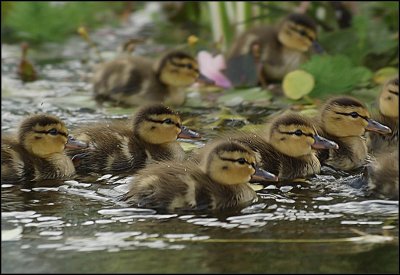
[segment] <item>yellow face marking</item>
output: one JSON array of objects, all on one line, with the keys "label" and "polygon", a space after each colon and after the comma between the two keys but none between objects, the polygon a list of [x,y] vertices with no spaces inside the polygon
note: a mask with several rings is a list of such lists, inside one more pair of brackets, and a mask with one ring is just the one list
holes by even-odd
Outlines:
[{"label": "yellow face marking", "polygon": [[315,141],[313,137],[316,133],[315,129],[305,125],[300,125],[292,124],[290,125],[278,125],[277,129],[274,129],[271,133],[270,141],[273,147],[280,152],[286,155],[293,157],[298,157],[308,155],[312,153],[312,149],[311,146]]},{"label": "yellow face marking", "polygon": [[393,83],[387,83],[383,88],[381,93],[379,97],[379,109],[382,114],[389,117],[398,117],[399,109],[399,104],[398,106],[399,101],[398,94],[399,90],[398,89],[398,85],[394,85]]},{"label": "yellow face marking", "polygon": [[159,115],[152,115],[148,116],[146,120],[139,124],[138,129],[139,134],[142,139],[146,142],[153,144],[163,144],[172,142],[176,140],[178,136],[181,131],[181,120],[179,116],[172,114],[163,114]]},{"label": "yellow face marking", "polygon": [[[339,137],[360,136],[364,134],[365,128],[368,124],[367,120],[363,118],[370,118],[370,114],[365,108],[354,106],[342,106],[334,104],[323,111],[322,116],[322,120],[323,126],[326,132],[331,135]],[[358,114],[355,118],[350,114],[356,113]]]},{"label": "yellow face marking", "polygon": [[221,152],[217,155],[214,155],[209,164],[209,174],[212,179],[221,184],[229,185],[242,184],[249,182],[251,176],[256,172],[254,167],[256,160],[254,155],[249,153],[238,151],[233,152]]},{"label": "yellow face marking", "polygon": [[308,51],[312,44],[312,43],[316,38],[316,33],[311,29],[301,25],[299,25],[289,21],[290,22],[284,22],[278,34],[279,41],[287,47],[293,49],[303,52]]},{"label": "yellow face marking", "polygon": [[166,65],[162,68],[160,77],[162,82],[168,85],[176,87],[186,87],[192,84],[196,81],[199,76],[199,72],[198,65],[197,61],[187,58],[173,58],[167,61]]},{"label": "yellow face marking", "polygon": [[48,157],[56,153],[61,153],[64,149],[67,142],[68,136],[68,131],[63,124],[52,124],[43,126],[36,124],[32,129],[32,131],[28,132],[24,140],[24,147],[30,152],[38,156],[43,157]]}]

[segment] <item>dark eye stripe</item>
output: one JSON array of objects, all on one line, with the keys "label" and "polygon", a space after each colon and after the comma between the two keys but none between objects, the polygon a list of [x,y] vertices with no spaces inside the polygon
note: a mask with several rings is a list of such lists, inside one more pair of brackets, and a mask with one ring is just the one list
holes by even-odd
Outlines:
[{"label": "dark eye stripe", "polygon": [[[58,131],[57,134],[51,134],[54,135],[61,135],[67,137],[68,137],[68,134],[64,132]],[[35,133],[50,134],[50,131],[52,130],[47,130],[49,131],[34,131]]]},{"label": "dark eye stripe", "polygon": [[184,64],[178,63],[172,60],[170,60],[170,63],[175,66],[183,68],[187,68],[193,70],[198,73],[199,71],[198,69],[194,67],[191,63]]},{"label": "dark eye stripe", "polygon": [[299,30],[293,27],[289,27],[292,31],[296,32],[302,36],[308,38],[311,42],[314,41],[314,37],[313,39],[310,35],[309,36],[307,32],[303,30]]},{"label": "dark eye stripe", "polygon": [[398,96],[399,92],[398,94],[398,90],[397,92],[392,90],[388,89],[388,92],[393,94],[397,96]]},{"label": "dark eye stripe", "polygon": [[255,163],[251,163],[247,161],[243,158],[236,159],[224,158],[220,156],[221,161],[222,160],[234,162],[237,162],[242,164],[246,163],[250,165],[254,168],[255,168]]},{"label": "dark eye stripe", "polygon": [[161,120],[155,120],[150,118],[146,118],[147,121],[150,121],[156,123],[162,124],[169,120],[172,122],[170,123],[167,124],[173,124],[177,126],[179,128],[181,128],[181,124],[180,123],[176,123],[172,121],[174,120],[169,119]]},{"label": "dark eye stripe", "polygon": [[301,136],[302,135],[310,137],[312,137],[313,139],[314,135],[315,134],[311,134],[302,132],[301,135],[299,135],[297,131],[290,132],[278,131],[283,134],[296,135]]},{"label": "dark eye stripe", "polygon": [[358,114],[356,115],[362,118],[367,121],[368,121],[368,117],[364,116],[361,115],[356,112],[347,113],[341,112],[336,112],[335,110],[336,115],[337,114],[348,116],[352,116],[355,114],[353,113]]}]

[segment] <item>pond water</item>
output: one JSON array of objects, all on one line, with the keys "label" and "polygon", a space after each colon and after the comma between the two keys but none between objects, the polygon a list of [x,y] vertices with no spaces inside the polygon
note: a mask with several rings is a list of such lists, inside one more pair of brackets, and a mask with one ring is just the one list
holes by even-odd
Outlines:
[{"label": "pond water", "polygon": [[[113,272],[146,273],[223,273],[227,272],[244,273],[337,273],[395,273],[399,271],[398,216],[398,201],[381,200],[368,196],[363,188],[354,188],[350,183],[360,175],[325,175],[316,176],[306,183],[287,183],[269,186],[258,192],[260,201],[237,212],[205,213],[158,213],[152,210],[133,208],[116,202],[114,198],[126,189],[126,183],[131,179],[108,175],[92,180],[28,183],[17,185],[1,184],[2,233],[2,273],[108,273]],[[91,71],[91,62],[81,62],[88,53],[86,44],[77,37],[62,45],[46,45],[44,50],[31,53],[42,79],[32,83],[23,84],[14,76],[20,52],[18,46],[2,44],[2,132],[14,131],[24,116],[30,113],[45,112],[60,116],[72,130],[81,123],[94,122],[104,119],[127,119],[134,109],[96,106],[91,97],[91,86],[88,81]],[[253,123],[262,123],[278,106],[238,106],[230,108],[234,113],[245,118],[229,119],[213,127],[222,107],[216,105],[212,107],[186,106],[178,108],[187,124],[203,134],[204,140],[191,143],[182,143],[187,150],[198,147],[227,129]],[[103,41],[100,47],[111,52],[132,32],[143,31],[125,27],[120,29],[104,28],[93,34],[95,41]]]}]

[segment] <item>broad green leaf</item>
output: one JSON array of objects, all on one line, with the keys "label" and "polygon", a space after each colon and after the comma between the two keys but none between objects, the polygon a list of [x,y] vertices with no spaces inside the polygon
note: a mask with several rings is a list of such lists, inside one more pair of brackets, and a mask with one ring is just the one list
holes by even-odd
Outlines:
[{"label": "broad green leaf", "polygon": [[357,67],[352,64],[349,58],[343,55],[336,55],[334,56],[325,55],[321,56],[314,56],[307,62],[301,66],[301,68],[313,75],[315,79],[315,87],[310,95],[315,96],[319,96],[333,94],[340,94],[348,92],[353,89],[358,85],[364,84],[368,82],[372,75],[371,71],[364,67],[360,66]]}]

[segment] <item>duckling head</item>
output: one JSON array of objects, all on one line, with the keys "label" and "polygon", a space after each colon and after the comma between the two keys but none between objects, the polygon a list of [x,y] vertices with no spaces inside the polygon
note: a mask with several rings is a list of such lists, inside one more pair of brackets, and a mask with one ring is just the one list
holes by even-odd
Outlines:
[{"label": "duckling head", "polygon": [[398,106],[399,100],[399,89],[398,84],[399,80],[397,76],[396,78],[390,80],[384,85],[382,90],[379,96],[379,109],[381,113],[385,116],[391,117],[398,118],[399,108],[399,104]]},{"label": "duckling head", "polygon": [[322,52],[322,49],[316,41],[317,33],[316,24],[311,18],[304,14],[300,14],[294,13],[286,17],[282,22],[279,29],[278,36],[278,40],[285,46],[292,49],[302,52],[306,52],[312,47],[318,52]]},{"label": "duckling head", "polygon": [[151,144],[164,144],[172,142],[178,138],[197,138],[200,136],[195,132],[190,130],[182,126],[179,114],[168,107],[161,104],[155,104],[153,105],[146,106],[137,111],[133,123],[134,134],[138,136],[141,139]]},{"label": "duckling head", "polygon": [[345,96],[341,96],[329,99],[322,108],[321,114],[322,126],[327,133],[332,136],[341,137],[361,136],[367,131],[373,131],[384,134],[392,133],[389,127],[385,126],[370,118],[370,115],[366,107],[359,101],[353,97]]},{"label": "duckling head", "polygon": [[312,149],[338,149],[338,145],[334,142],[324,138],[318,135],[316,130],[311,121],[297,114],[286,114],[276,118],[272,123],[269,140],[271,145],[280,152],[291,157],[299,157],[308,155],[312,153]]},{"label": "duckling head", "polygon": [[198,79],[200,75],[199,71],[198,62],[192,57],[188,54],[178,51],[174,51],[169,53],[162,58],[160,60],[156,70],[156,77],[161,80],[165,84],[169,86],[178,87],[186,87],[194,83]]},{"label": "duckling head", "polygon": [[68,131],[64,123],[58,118],[54,116],[46,114],[36,114],[25,119],[20,126],[18,136],[20,142],[27,151],[37,156],[45,158],[50,156],[53,154],[63,152],[68,140]]},{"label": "duckling head", "polygon": [[210,151],[206,161],[205,172],[209,175],[212,180],[224,185],[230,185],[243,184],[248,182],[256,171],[255,167],[256,159],[253,151],[246,147],[238,143],[228,141],[230,142],[223,142],[219,143]]}]

